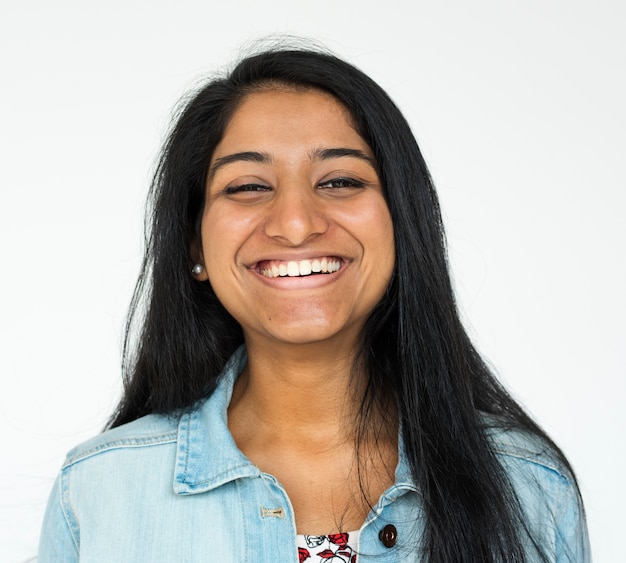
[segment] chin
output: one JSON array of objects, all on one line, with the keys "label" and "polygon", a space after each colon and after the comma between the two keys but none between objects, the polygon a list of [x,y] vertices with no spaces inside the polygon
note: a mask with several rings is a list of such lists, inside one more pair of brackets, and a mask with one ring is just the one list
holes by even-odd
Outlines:
[{"label": "chin", "polygon": [[353,327],[343,326],[341,327],[331,326],[327,324],[299,326],[291,326],[283,324],[280,331],[270,331],[270,337],[274,340],[284,344],[303,345],[310,345],[324,343],[330,344],[334,341],[341,342],[349,342],[356,338],[356,332]]},{"label": "chin", "polygon": [[302,345],[313,344],[330,341],[337,334],[332,332],[323,330],[294,330],[292,331],[281,331],[281,334],[275,335],[275,339],[285,344]]}]

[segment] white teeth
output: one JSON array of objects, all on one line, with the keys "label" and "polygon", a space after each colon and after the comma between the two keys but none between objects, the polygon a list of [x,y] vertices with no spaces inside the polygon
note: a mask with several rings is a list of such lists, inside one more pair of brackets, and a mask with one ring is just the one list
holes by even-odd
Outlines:
[{"label": "white teeth", "polygon": [[323,257],[324,258],[310,260],[306,259],[301,261],[275,262],[268,264],[267,268],[262,270],[261,274],[266,277],[272,278],[281,277],[294,277],[307,276],[313,273],[333,273],[339,270],[341,266],[341,261],[330,259]]}]

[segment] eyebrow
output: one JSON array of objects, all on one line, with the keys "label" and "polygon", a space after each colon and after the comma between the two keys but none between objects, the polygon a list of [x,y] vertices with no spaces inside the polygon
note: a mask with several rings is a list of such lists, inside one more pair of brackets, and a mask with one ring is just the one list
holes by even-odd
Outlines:
[{"label": "eyebrow", "polygon": [[[272,162],[272,158],[268,153],[253,151],[243,151],[218,158],[209,169],[207,177],[212,179],[219,169],[229,164],[237,162],[251,162],[267,164]],[[376,170],[376,163],[374,159],[364,152],[358,149],[339,147],[341,148],[318,148],[313,150],[310,154],[310,160],[329,160],[337,158],[348,157],[357,158],[367,162]]]},{"label": "eyebrow", "polygon": [[270,155],[266,153],[253,151],[246,151],[235,153],[218,158],[212,165],[209,170],[207,176],[209,179],[213,177],[219,169],[229,164],[240,161],[262,163],[264,164],[271,163],[272,159]]},{"label": "eyebrow", "polygon": [[311,156],[311,160],[327,160],[344,157],[354,157],[365,161],[371,165],[376,170],[376,163],[374,159],[364,152],[358,149],[346,148],[341,148],[319,148],[312,151]]}]

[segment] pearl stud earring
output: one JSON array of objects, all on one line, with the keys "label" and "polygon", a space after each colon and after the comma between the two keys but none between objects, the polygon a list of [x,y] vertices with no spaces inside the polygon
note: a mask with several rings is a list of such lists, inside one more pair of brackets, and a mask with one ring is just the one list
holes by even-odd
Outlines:
[{"label": "pearl stud earring", "polygon": [[200,264],[195,264],[192,269],[192,273],[195,275],[199,275],[201,274],[203,270],[203,266]]}]

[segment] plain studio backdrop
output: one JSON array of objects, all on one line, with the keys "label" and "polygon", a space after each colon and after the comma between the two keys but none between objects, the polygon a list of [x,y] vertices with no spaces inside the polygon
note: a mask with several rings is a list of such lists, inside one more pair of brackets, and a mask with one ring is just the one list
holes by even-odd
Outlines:
[{"label": "plain studio backdrop", "polygon": [[531,0],[454,2],[323,0],[315,2],[170,1],[35,2],[3,2],[0,14],[1,260],[0,343],[2,462],[0,466],[0,561],[15,562],[34,556],[47,495],[68,448],[100,431],[121,393],[120,354],[124,318],[141,257],[143,203],[158,150],[178,98],[201,79],[235,58],[256,38],[279,32],[317,39],[368,73],[389,92],[409,120],[438,186],[448,234],[452,271],[462,313],[475,342],[513,393],[560,444],[576,469],[586,502],[595,561],[623,561],[626,449],[624,435],[626,278],[625,173],[626,90],[625,5],[622,1]]}]

